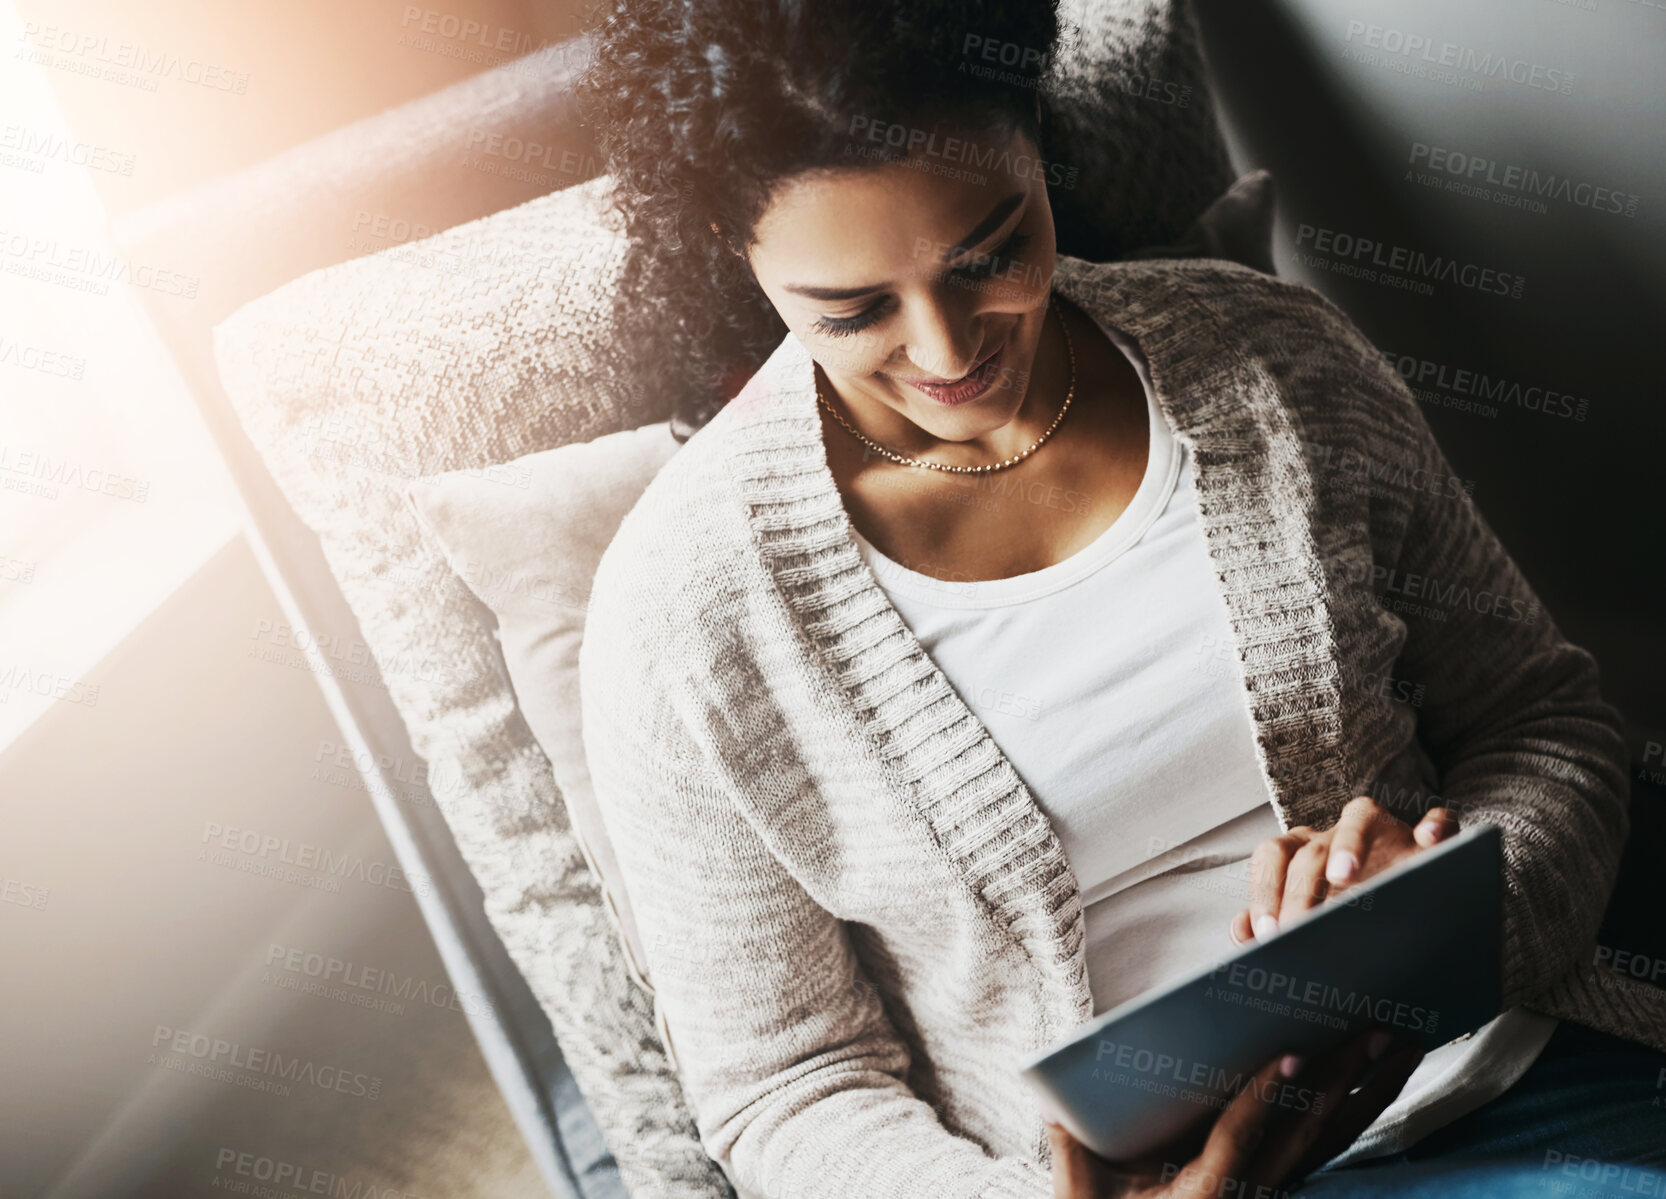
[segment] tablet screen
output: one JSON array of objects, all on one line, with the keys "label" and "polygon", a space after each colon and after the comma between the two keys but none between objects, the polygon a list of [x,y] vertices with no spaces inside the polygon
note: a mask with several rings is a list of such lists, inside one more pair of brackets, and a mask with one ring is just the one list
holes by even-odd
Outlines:
[{"label": "tablet screen", "polygon": [[1068,1130],[1085,1146],[1109,1160],[1128,1160],[1149,1154],[1223,1108],[1264,1064],[1285,1052],[1309,1055],[1334,1047],[1375,1023],[1415,1035],[1428,1051],[1479,1027],[1500,1013],[1502,969],[1502,885],[1500,835],[1495,825],[1480,825],[1410,858],[1283,926],[1275,936],[1246,945],[1204,970],[1130,1001],[1090,1022],[1024,1067],[1025,1078],[1048,1098]]}]

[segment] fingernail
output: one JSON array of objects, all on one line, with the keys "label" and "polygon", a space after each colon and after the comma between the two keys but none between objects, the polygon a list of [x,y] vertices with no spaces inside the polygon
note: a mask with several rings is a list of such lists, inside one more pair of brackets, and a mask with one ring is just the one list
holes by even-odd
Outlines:
[{"label": "fingernail", "polygon": [[1303,1061],[1301,1056],[1293,1054],[1287,1054],[1281,1058],[1278,1069],[1279,1074],[1286,1079],[1294,1078],[1301,1068]]},{"label": "fingernail", "polygon": [[1332,884],[1344,884],[1351,879],[1358,867],[1358,862],[1355,856],[1346,850],[1331,853],[1327,863],[1326,878]]},{"label": "fingernail", "polygon": [[1378,1030],[1371,1033],[1367,1038],[1366,1047],[1367,1056],[1372,1060],[1378,1060],[1385,1054],[1392,1040],[1391,1034],[1383,1030]]},{"label": "fingernail", "polygon": [[1254,932],[1258,938],[1270,937],[1276,934],[1278,930],[1278,923],[1276,918],[1266,913],[1255,917],[1253,921]]},{"label": "fingernail", "polygon": [[1056,1126],[1060,1124],[1059,1116],[1050,1099],[1045,1096],[1037,1096],[1037,1102],[1040,1113],[1044,1123]]}]

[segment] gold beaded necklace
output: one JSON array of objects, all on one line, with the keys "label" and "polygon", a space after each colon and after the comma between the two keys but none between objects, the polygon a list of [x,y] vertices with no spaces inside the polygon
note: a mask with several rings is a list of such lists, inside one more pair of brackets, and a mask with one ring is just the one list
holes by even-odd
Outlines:
[{"label": "gold beaded necklace", "polygon": [[[822,392],[818,376],[815,380],[817,398],[838,424],[870,450],[898,464],[951,473],[987,473],[1006,469],[1028,458],[1051,437],[1069,409],[1076,389],[1076,364],[1071,336],[1061,312],[1059,322],[1064,335],[1070,367],[1070,384],[1063,404],[1048,428],[1025,450],[1001,462],[975,466],[950,465],[901,454],[872,440],[858,430],[835,409]],[[1057,311],[1056,299],[1051,306]]]}]

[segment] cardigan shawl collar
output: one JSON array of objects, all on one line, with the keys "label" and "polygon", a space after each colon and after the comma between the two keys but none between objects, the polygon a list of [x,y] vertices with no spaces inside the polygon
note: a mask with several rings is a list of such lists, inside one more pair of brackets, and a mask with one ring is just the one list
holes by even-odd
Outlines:
[{"label": "cardigan shawl collar", "polygon": [[[860,556],[824,447],[810,354],[790,335],[763,368],[758,383],[733,403],[731,468],[757,544],[780,592],[847,696],[893,782],[910,794],[942,847],[995,919],[1021,944],[1053,992],[1062,1028],[1092,1017],[1079,886],[1050,822],[982,722],[961,699],[906,625]],[[1169,276],[1138,263],[1092,264],[1060,255],[1053,286],[1098,321],[1129,334],[1146,359],[1158,405],[1171,429],[1192,451],[1198,513],[1235,639],[1261,764],[1283,827],[1328,820],[1351,798],[1341,741],[1347,696],[1338,676],[1331,595],[1309,519],[1314,499],[1309,465],[1273,378],[1242,358],[1215,315]]]}]

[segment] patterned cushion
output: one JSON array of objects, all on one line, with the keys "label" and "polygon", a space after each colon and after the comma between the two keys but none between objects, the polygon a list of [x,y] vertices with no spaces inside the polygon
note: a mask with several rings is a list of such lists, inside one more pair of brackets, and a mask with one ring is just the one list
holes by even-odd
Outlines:
[{"label": "patterned cushion", "polygon": [[608,286],[622,262],[622,243],[607,223],[605,177],[456,228],[410,248],[354,260],[306,276],[235,313],[216,330],[216,353],[226,390],[272,474],[297,512],[316,532],[418,752],[427,760],[436,801],[485,894],[488,916],[546,1012],[634,1197],[726,1195],[726,1182],[699,1146],[677,1081],[657,1041],[650,998],[633,981],[544,759],[502,675],[498,648],[475,600],[411,510],[405,488],[414,477],[471,467],[511,488],[528,481],[507,463],[527,453],[643,425],[669,414],[647,410],[608,328]]},{"label": "patterned cushion", "polygon": [[[510,463],[521,456],[657,421],[610,326],[609,290],[622,261],[622,246],[606,215],[606,178],[532,201],[417,243],[314,272],[241,309],[217,329],[216,352],[227,393],[289,502],[316,533],[418,751],[428,760],[438,803],[486,897],[487,914],[551,1020],[560,1044],[636,1199],[726,1195],[728,1183],[700,1148],[681,1090],[656,1035],[650,999],[636,984],[570,825],[547,761],[525,725],[476,602],[407,503],[406,486],[416,477],[473,468],[512,487],[527,483]],[[1110,257],[1134,246],[1177,241],[1232,178],[1206,92],[1196,39],[1186,15],[1164,0],[1063,4],[1070,36],[1059,124],[1076,145],[1077,187],[1057,196],[1062,249]]]},{"label": "patterned cushion", "polygon": [[1053,189],[1052,197],[1060,251],[1091,262],[1123,258],[1130,250],[1176,242],[1234,178],[1214,111],[1190,6],[1175,0],[1065,0],[1060,4],[1061,50],[1049,84],[1053,118],[1043,127],[1044,153],[1075,173],[1073,186]]},{"label": "patterned cushion", "polygon": [[593,579],[604,551],[652,479],[679,447],[666,421],[518,458],[510,467],[530,482],[526,488],[501,486],[483,471],[454,471],[413,481],[409,492],[419,515],[436,538],[453,570],[495,615],[505,665],[523,716],[545,754],[564,799],[573,833],[599,882],[624,943],[626,962],[643,985],[652,988],[646,973],[647,956],[590,779],[582,738],[578,660]]}]

